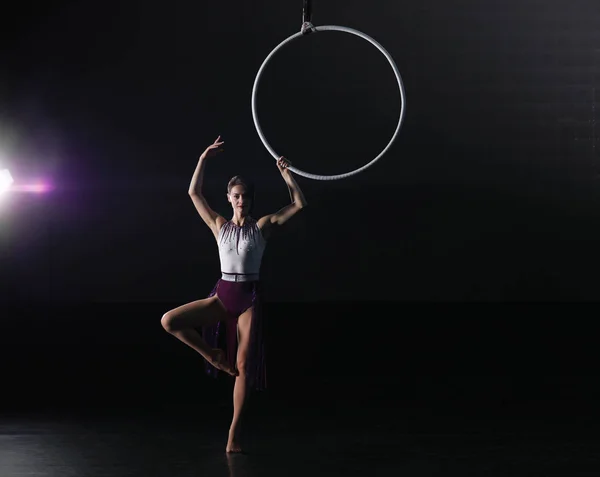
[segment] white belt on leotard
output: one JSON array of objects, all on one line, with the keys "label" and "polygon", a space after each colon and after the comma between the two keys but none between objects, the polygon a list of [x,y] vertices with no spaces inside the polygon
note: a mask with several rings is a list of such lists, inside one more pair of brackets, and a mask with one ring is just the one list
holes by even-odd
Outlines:
[{"label": "white belt on leotard", "polygon": [[259,274],[250,274],[230,273],[222,272],[222,280],[229,281],[237,282],[252,281],[258,281],[259,277]]}]

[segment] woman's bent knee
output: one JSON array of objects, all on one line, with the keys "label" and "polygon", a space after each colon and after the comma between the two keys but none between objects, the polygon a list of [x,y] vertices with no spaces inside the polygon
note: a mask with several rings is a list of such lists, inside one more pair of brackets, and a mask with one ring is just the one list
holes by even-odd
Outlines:
[{"label": "woman's bent knee", "polygon": [[164,329],[168,332],[172,332],[176,330],[175,329],[173,321],[174,316],[170,313],[172,312],[167,312],[162,316],[161,320],[161,324]]},{"label": "woman's bent knee", "polygon": [[193,302],[168,311],[162,316],[161,321],[162,326],[166,331],[171,332],[186,329],[192,329],[211,324],[222,319],[226,318],[224,308],[219,309],[217,298],[214,297]]}]

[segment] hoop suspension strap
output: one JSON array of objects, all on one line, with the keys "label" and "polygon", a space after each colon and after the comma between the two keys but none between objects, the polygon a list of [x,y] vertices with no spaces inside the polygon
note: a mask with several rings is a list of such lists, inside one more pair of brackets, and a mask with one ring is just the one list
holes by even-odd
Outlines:
[{"label": "hoop suspension strap", "polygon": [[301,30],[302,34],[307,34],[314,31],[314,27],[312,23],[312,0],[303,0],[303,7],[302,26]]}]

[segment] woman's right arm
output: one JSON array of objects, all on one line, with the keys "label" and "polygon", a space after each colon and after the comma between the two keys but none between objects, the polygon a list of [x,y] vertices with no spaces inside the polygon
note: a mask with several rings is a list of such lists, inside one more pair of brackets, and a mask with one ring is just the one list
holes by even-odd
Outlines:
[{"label": "woman's right arm", "polygon": [[216,141],[205,150],[200,157],[192,178],[188,192],[193,202],[196,209],[201,217],[211,230],[216,239],[221,226],[227,221],[223,217],[216,213],[208,204],[202,193],[202,188],[204,171],[206,160],[221,150],[217,149],[225,142],[219,142],[220,135]]}]

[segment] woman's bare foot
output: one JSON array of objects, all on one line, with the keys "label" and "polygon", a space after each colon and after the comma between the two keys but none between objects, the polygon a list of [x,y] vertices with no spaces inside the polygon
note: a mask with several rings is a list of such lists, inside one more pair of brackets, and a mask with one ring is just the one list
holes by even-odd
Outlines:
[{"label": "woman's bare foot", "polygon": [[239,446],[239,441],[235,435],[235,434],[230,428],[229,435],[226,450],[227,453],[241,453],[242,451],[240,444]]},{"label": "woman's bare foot", "polygon": [[238,374],[237,370],[236,370],[230,366],[226,358],[224,350],[219,349],[213,349],[211,358],[209,362],[216,368],[233,376],[237,376]]}]

